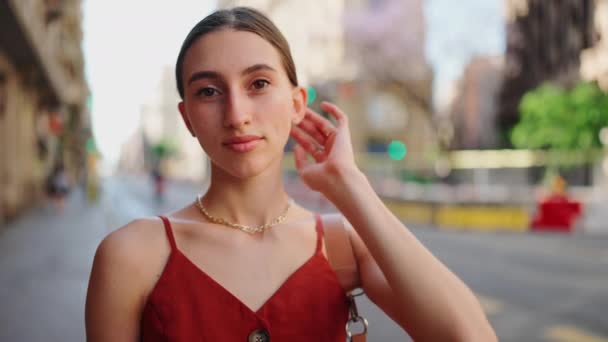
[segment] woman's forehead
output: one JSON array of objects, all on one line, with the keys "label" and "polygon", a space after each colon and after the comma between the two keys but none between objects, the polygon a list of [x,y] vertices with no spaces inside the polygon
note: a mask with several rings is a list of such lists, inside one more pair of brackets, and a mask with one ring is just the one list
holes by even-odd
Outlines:
[{"label": "woman's forehead", "polygon": [[226,29],[206,34],[194,42],[187,52],[184,61],[184,75],[187,79],[191,73],[203,71],[213,71],[222,74],[226,74],[239,73],[243,70],[254,65],[258,65],[262,64],[267,65],[276,70],[282,69],[281,59],[279,53],[275,47],[263,38],[255,33],[244,31],[238,31],[230,29]]}]

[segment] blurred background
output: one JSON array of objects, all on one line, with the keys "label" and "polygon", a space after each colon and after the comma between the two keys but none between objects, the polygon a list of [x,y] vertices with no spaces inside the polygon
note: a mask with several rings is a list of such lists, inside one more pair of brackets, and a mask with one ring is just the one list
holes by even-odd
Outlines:
[{"label": "blurred background", "polygon": [[[174,64],[180,45],[193,24],[217,8],[245,5],[256,7],[270,16],[289,40],[301,82],[311,93],[310,107],[318,109],[321,100],[336,102],[349,115],[357,161],[387,205],[432,251],[474,289],[502,341],[608,341],[608,109],[608,0],[330,0],[326,1],[266,0],[233,1],[0,0],[0,301],[0,341],[84,341],[84,300],[94,250],[105,235],[136,217],[167,212],[190,203],[207,186],[210,164],[195,139],[188,134],[177,110]],[[297,179],[288,143],[284,164],[285,182],[294,199],[314,211],[329,212],[336,209],[320,195],[306,189]],[[362,310],[370,322],[370,341],[408,341],[408,337],[363,297]]]}]

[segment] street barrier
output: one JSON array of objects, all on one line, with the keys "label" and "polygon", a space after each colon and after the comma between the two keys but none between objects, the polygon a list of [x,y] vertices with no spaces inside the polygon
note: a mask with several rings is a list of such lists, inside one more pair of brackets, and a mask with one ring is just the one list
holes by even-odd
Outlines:
[{"label": "street barrier", "polygon": [[387,198],[383,199],[388,208],[399,218],[408,223],[418,225],[430,225],[435,226],[441,229],[452,230],[461,229],[481,231],[501,231],[524,232],[528,231],[530,226],[530,219],[529,208],[522,206],[471,205],[419,203],[398,200]]}]

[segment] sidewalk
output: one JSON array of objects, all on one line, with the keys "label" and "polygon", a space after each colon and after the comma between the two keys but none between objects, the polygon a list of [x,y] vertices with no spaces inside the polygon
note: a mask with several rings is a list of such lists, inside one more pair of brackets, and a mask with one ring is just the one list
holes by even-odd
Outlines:
[{"label": "sidewalk", "polygon": [[0,341],[54,342],[85,341],[84,310],[87,287],[94,254],[99,243],[107,234],[137,217],[154,215],[176,209],[175,206],[193,199],[197,189],[193,184],[172,183],[167,200],[157,205],[146,191],[148,187],[142,182],[141,186],[123,187],[121,183],[113,180],[104,180],[97,204],[89,204],[84,193],[76,188],[66,200],[64,211],[60,214],[51,203],[43,203],[25,212],[14,221],[0,228],[0,300],[3,304],[0,310]]},{"label": "sidewalk", "polygon": [[85,340],[84,319],[84,306],[89,273],[96,247],[108,231],[107,216],[101,204],[90,206],[82,192],[75,190],[67,200],[64,212],[60,215],[50,203],[37,206],[3,228],[0,233],[0,299],[3,304],[0,310],[0,341],[47,341],[51,342],[80,341]]}]

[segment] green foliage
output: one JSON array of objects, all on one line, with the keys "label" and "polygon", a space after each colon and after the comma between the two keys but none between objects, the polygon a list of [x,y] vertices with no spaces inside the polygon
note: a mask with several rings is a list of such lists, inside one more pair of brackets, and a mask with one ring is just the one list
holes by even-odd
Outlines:
[{"label": "green foliage", "polygon": [[569,91],[550,84],[543,85],[526,93],[519,104],[520,121],[513,129],[511,133],[511,142],[516,148],[543,149],[586,149],[602,147],[599,137],[599,131],[604,127],[608,126],[608,95],[598,88],[595,83],[581,82]]},{"label": "green foliage", "polygon": [[159,142],[151,146],[153,154],[158,158],[161,159],[165,158],[170,157],[176,154],[178,149],[177,150],[176,144],[172,141],[168,139],[164,139]]}]

